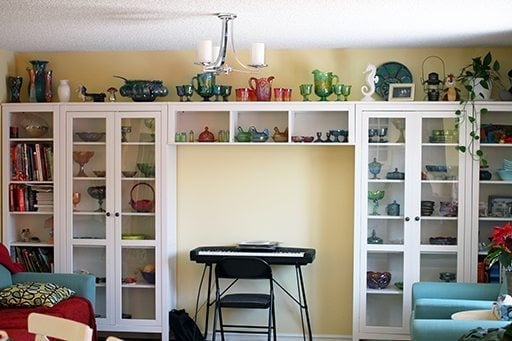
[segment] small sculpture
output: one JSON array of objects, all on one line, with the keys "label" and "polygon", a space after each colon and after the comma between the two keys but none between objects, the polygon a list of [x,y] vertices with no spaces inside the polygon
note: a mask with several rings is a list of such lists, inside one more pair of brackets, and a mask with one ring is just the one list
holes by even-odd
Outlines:
[{"label": "small sculpture", "polygon": [[375,84],[378,82],[379,78],[376,74],[376,66],[372,64],[368,64],[367,68],[366,69],[363,73],[363,74],[367,73],[366,80],[367,85],[363,85],[361,88],[361,91],[364,96],[361,100],[364,101],[375,101],[372,97],[375,91]]},{"label": "small sculpture", "polygon": [[107,91],[109,94],[109,101],[111,102],[115,102],[116,100],[116,96],[115,94],[118,90],[114,87],[110,87]]},{"label": "small sculpture", "polygon": [[447,75],[445,83],[445,87],[443,90],[444,95],[443,96],[443,101],[459,101],[460,99],[460,93],[459,95],[460,90],[456,87],[455,76],[451,73]]},{"label": "small sculpture", "polygon": [[20,235],[22,243],[23,242],[30,242],[32,238],[31,233],[29,228],[25,228],[27,229],[22,229]]},{"label": "small sculpture", "polygon": [[77,91],[79,95],[79,96],[82,100],[84,102],[90,98],[94,102],[104,102],[106,95],[105,93],[87,93],[87,89],[84,85],[80,84],[78,89]]}]

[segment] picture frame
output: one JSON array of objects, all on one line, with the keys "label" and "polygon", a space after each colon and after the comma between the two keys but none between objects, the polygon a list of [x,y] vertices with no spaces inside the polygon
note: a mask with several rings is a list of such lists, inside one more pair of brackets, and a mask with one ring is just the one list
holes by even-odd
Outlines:
[{"label": "picture frame", "polygon": [[496,217],[505,218],[512,217],[512,196],[498,195],[490,195],[488,198],[488,216],[492,217]]},{"label": "picture frame", "polygon": [[414,101],[415,88],[415,84],[411,83],[391,83],[389,86],[388,101]]}]

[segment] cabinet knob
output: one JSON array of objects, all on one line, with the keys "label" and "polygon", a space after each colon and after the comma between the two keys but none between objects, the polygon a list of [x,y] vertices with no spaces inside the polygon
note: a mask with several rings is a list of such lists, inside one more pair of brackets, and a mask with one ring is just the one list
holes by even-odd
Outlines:
[{"label": "cabinet knob", "polygon": [[419,215],[418,217],[417,215],[414,219],[415,221],[419,221],[420,219]]},{"label": "cabinet knob", "polygon": [[106,216],[109,217],[110,217],[111,213],[110,215],[110,212],[106,212]]},{"label": "cabinet knob", "polygon": [[115,214],[115,217],[119,217],[120,215],[119,211],[118,213],[117,211]]},{"label": "cabinet knob", "polygon": [[405,217],[405,221],[407,222],[411,220],[410,219],[409,217]]}]

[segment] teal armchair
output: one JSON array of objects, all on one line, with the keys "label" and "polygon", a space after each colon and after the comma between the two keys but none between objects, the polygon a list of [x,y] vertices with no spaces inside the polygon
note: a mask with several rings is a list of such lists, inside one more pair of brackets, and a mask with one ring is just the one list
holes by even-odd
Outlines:
[{"label": "teal armchair", "polygon": [[478,283],[456,283],[434,282],[418,282],[413,284],[412,293],[412,300],[413,308],[411,316],[411,336],[413,341],[454,341],[472,329],[479,327],[486,328],[499,328],[508,325],[509,321],[465,320],[452,320],[451,315],[456,312],[470,310],[492,310],[492,305],[504,291],[505,285],[492,283],[488,284]]},{"label": "teal armchair", "polygon": [[12,284],[31,281],[34,282],[44,282],[57,284],[66,287],[75,291],[75,295],[86,298],[91,302],[93,307],[95,306],[95,297],[96,291],[95,277],[91,275],[74,274],[66,273],[49,273],[27,272],[19,272],[15,274],[11,274],[4,266],[0,265],[0,289],[4,288]]}]

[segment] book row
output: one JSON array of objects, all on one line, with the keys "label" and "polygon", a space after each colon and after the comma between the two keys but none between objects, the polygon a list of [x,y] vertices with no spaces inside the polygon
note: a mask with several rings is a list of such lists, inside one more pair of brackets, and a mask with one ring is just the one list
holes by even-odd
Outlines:
[{"label": "book row", "polygon": [[53,177],[53,150],[51,144],[31,143],[16,143],[11,145],[10,149],[11,167],[11,179],[15,181],[52,181]]}]

